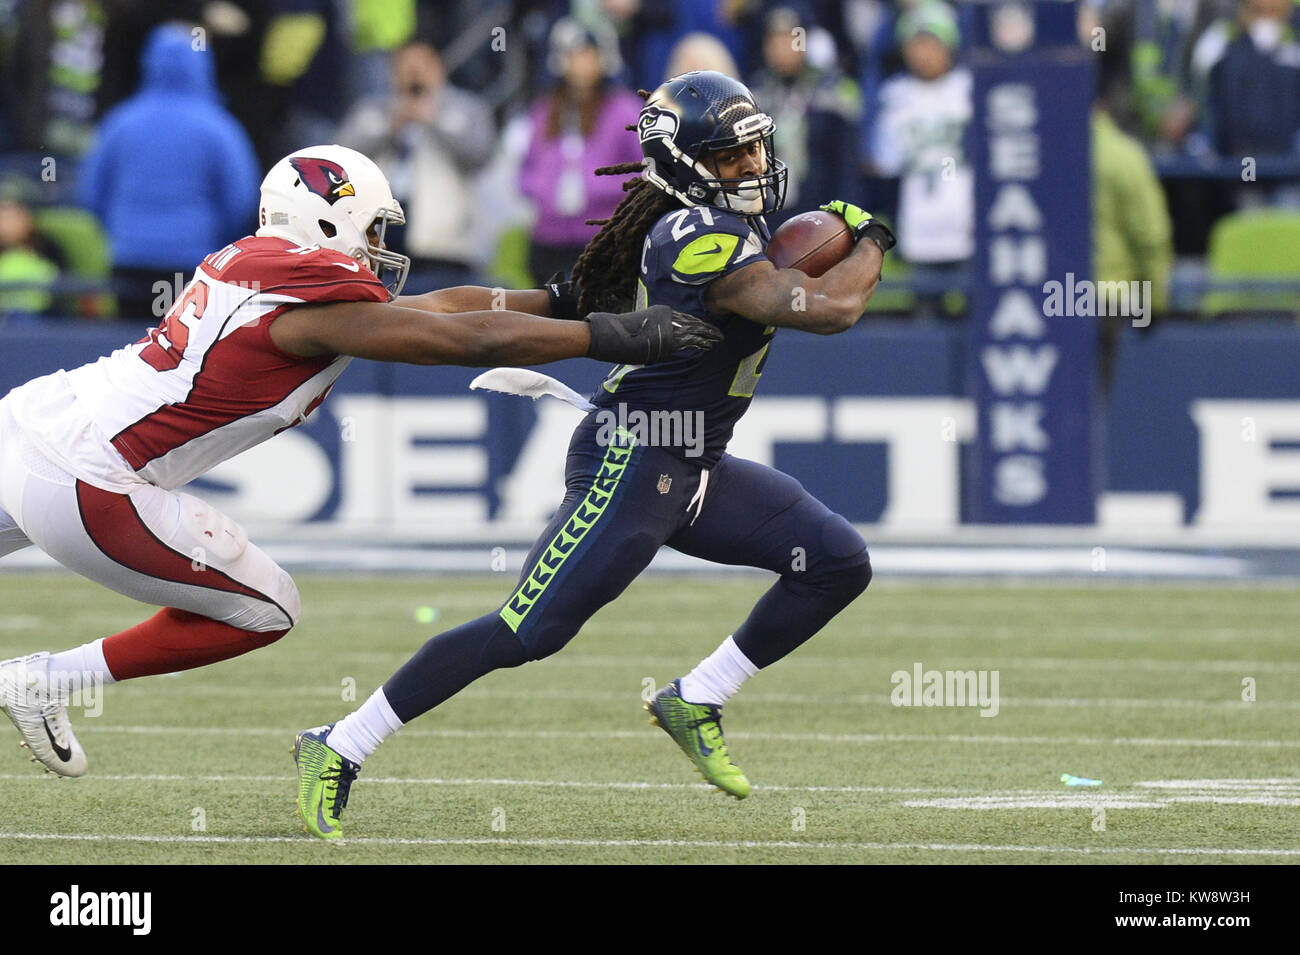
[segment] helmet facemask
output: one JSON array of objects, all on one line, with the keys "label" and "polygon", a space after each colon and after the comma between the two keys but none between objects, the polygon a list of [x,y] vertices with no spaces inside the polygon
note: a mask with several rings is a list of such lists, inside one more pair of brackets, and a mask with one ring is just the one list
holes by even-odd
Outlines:
[{"label": "helmet facemask", "polygon": [[388,225],[400,226],[405,224],[404,214],[399,209],[381,209],[365,234],[366,244],[365,253],[372,271],[389,292],[390,301],[399,296],[408,277],[411,264],[410,257],[384,248]]},{"label": "helmet facemask", "polygon": [[[700,179],[687,187],[686,193],[690,200],[711,205],[744,215],[763,215],[779,210],[784,204],[788,174],[787,165],[774,157],[772,128],[769,120],[769,130],[758,138],[761,145],[763,172],[753,177],[721,178],[703,162],[703,154],[691,164]],[[709,153],[745,145],[756,140],[752,137],[732,143],[708,144]]]}]

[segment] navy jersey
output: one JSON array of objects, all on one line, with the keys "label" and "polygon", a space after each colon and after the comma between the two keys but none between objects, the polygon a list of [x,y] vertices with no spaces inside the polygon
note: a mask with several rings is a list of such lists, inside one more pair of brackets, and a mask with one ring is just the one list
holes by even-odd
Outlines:
[{"label": "navy jersey", "polygon": [[725,338],[708,350],[690,349],[654,366],[617,365],[591,398],[598,408],[616,408],[621,402],[628,410],[702,412],[703,442],[663,446],[683,456],[697,457],[701,465],[710,469],[720,460],[737,421],[749,407],[775,330],[731,313],[709,310],[704,301],[709,282],[765,258],[765,247],[770,236],[761,217],[745,217],[709,206],[697,206],[668,212],[650,229],[643,247],[635,308],[664,304],[718,326]]}]

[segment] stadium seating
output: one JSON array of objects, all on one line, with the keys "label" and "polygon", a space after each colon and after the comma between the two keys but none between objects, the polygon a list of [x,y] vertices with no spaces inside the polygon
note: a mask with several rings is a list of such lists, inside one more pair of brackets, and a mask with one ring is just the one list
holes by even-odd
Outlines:
[{"label": "stadium seating", "polygon": [[[1280,210],[1256,210],[1236,213],[1223,217],[1211,231],[1208,252],[1208,270],[1211,281],[1232,281],[1300,279],[1300,212]],[[1294,314],[1300,311],[1300,301],[1294,293],[1282,290],[1218,290],[1207,293],[1202,304],[1203,314],[1210,319],[1229,313],[1280,312]]]},{"label": "stadium seating", "polygon": [[[73,206],[48,206],[36,210],[34,216],[38,231],[58,247],[64,257],[68,278],[108,282],[111,268],[110,252],[106,237],[97,219],[88,211]],[[113,298],[109,292],[94,292],[79,296],[75,311],[79,316],[100,318],[113,316],[115,309]]]}]

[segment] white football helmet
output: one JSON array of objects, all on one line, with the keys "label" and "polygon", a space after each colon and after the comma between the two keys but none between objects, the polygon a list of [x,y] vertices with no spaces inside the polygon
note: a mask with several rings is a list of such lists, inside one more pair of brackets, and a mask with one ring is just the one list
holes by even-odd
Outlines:
[{"label": "white football helmet", "polygon": [[318,246],[338,251],[366,264],[390,291],[390,300],[400,293],[412,265],[409,257],[383,248],[387,226],[405,224],[403,209],[391,192],[389,183],[376,164],[358,151],[337,145],[320,145],[299,150],[276,162],[261,184],[258,237],[279,237],[306,246]]}]

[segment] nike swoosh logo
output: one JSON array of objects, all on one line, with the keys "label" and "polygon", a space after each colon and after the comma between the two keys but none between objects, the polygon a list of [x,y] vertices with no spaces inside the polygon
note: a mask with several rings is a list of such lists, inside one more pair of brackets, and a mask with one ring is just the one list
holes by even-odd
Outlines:
[{"label": "nike swoosh logo", "polygon": [[43,725],[50,743],[55,753],[62,762],[70,762],[72,753],[70,747],[61,747],[57,742],[47,720],[43,719]]},{"label": "nike swoosh logo", "polygon": [[334,831],[335,827],[329,824],[323,814],[323,806],[318,805],[317,809],[318,821],[318,826],[323,833],[329,833]]},{"label": "nike swoosh logo", "polygon": [[697,256],[715,254],[723,250],[720,243],[711,249],[700,251],[693,254]]},{"label": "nike swoosh logo", "polygon": [[697,738],[702,756],[707,756],[712,755],[713,751],[704,741],[702,736],[697,729]]},{"label": "nike swoosh logo", "polygon": [[351,263],[333,262],[333,264],[341,268],[343,268],[355,273],[359,271],[359,265],[355,263]]}]

